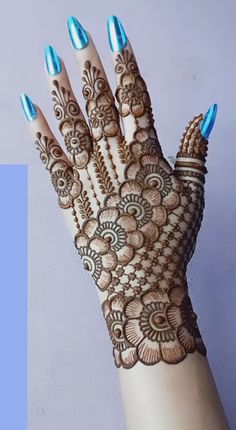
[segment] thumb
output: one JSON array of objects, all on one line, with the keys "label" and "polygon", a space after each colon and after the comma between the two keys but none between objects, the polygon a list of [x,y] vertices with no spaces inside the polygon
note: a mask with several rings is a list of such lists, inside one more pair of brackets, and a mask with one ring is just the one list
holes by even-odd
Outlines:
[{"label": "thumb", "polygon": [[181,140],[180,145],[175,164],[175,174],[184,181],[197,183],[203,186],[205,182],[205,175],[207,172],[205,165],[208,147],[208,139],[215,122],[218,107],[217,104],[213,104],[209,109],[205,116],[201,114],[195,117],[188,124]]}]

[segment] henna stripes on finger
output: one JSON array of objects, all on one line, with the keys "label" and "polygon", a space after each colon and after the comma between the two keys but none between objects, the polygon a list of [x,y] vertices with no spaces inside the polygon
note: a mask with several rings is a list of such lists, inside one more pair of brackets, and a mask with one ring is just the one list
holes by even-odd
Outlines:
[{"label": "henna stripes on finger", "polygon": [[175,166],[175,170],[177,175],[185,181],[190,181],[203,186],[205,182],[205,175],[207,171],[205,164],[208,148],[208,142],[201,134],[199,126],[203,118],[202,114],[194,118],[190,121],[183,136],[181,140],[179,151],[177,155]]}]

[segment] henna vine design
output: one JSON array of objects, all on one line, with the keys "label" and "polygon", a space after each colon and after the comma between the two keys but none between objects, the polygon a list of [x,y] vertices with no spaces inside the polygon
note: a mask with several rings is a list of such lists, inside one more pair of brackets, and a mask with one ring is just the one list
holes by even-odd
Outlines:
[{"label": "henna vine design", "polygon": [[[208,142],[201,136],[200,127],[202,115],[196,116],[189,124],[182,138],[174,170],[164,158],[154,126],[150,98],[144,81],[141,77],[133,54],[127,49],[117,54],[115,69],[119,82],[116,92],[120,116],[133,118],[135,129],[131,142],[126,143],[119,126],[119,116],[108,84],[102,72],[88,60],[84,63],[83,90],[92,138],[85,123],[80,115],[80,109],[70,92],[53,80],[54,89],[52,93],[55,113],[72,161],[68,160],[59,146],[53,140],[36,133],[36,145],[43,162],[51,175],[52,182],[57,192],[60,206],[65,209],[70,208],[76,225],[75,245],[81,258],[85,269],[89,271],[102,297],[102,308],[112,342],[116,367],[132,368],[138,361],[150,366],[161,361],[171,364],[178,363],[195,350],[205,356],[206,351],[196,322],[197,318],[188,295],[186,276],[187,265],[194,251],[197,235],[201,224],[204,205],[204,177],[207,172],[205,166]],[[87,181],[84,175],[86,170]],[[114,162],[118,159],[120,164]]]}]

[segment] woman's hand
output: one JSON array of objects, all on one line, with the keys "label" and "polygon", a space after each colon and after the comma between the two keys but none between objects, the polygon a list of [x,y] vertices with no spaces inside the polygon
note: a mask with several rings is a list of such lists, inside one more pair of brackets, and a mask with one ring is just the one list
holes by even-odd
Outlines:
[{"label": "woman's hand", "polygon": [[75,244],[84,266],[91,274],[99,291],[103,310],[113,345],[116,365],[128,368],[134,366],[137,361],[150,365],[163,361],[167,363],[177,363],[196,350],[205,356],[206,351],[199,332],[187,290],[186,269],[194,250],[204,208],[204,180],[208,138],[216,117],[217,105],[212,105],[205,117],[198,115],[188,125],[182,137],[174,170],[163,156],[154,125],[150,99],[146,85],[140,74],[132,49],[120,21],[115,16],[108,19],[108,32],[117,83],[116,95],[118,110],[101,62],[90,35],[82,27],[76,19],[71,17],[68,22],[70,36],[82,77],[83,92],[88,118],[87,123],[75,98],[63,63],[52,46],[46,49],[46,63],[54,112],[63,138],[65,151],[56,140],[39,108],[25,95],[21,96],[22,105],[42,161],[48,171],[57,194],[59,204],[69,218],[72,233],[75,238]]}]

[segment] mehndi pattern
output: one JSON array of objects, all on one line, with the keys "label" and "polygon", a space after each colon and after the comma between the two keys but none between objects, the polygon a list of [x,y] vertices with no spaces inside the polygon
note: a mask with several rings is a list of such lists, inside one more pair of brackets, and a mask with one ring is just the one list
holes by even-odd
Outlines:
[{"label": "mehndi pattern", "polygon": [[[196,322],[197,318],[188,295],[186,276],[187,265],[194,251],[197,235],[201,224],[204,205],[204,182],[207,141],[201,136],[199,127],[202,119],[201,114],[190,122],[182,138],[174,170],[164,158],[154,126],[151,103],[145,82],[141,77],[132,51],[125,49],[117,54],[115,70],[119,80],[116,95],[121,117],[132,117],[136,127],[131,142],[127,143],[120,130],[118,112],[108,85],[98,69],[89,60],[84,63],[83,90],[92,138],[89,129],[80,117],[80,110],[68,91],[60,87],[55,80],[52,95],[56,117],[72,162],[65,158],[57,144],[38,133],[36,137],[36,145],[42,160],[51,175],[52,182],[57,193],[60,206],[65,209],[72,209],[77,229],[75,244],[85,269],[90,272],[102,297],[102,308],[112,342],[116,367],[132,368],[138,361],[150,366],[161,361],[172,364],[181,362],[188,353],[198,352],[205,355],[206,351]],[[89,170],[89,180],[86,184],[80,179],[83,169]],[[115,150],[119,156],[119,169],[114,160]],[[93,202],[95,196],[98,201],[95,210]],[[94,192],[99,189],[100,197]]]}]

